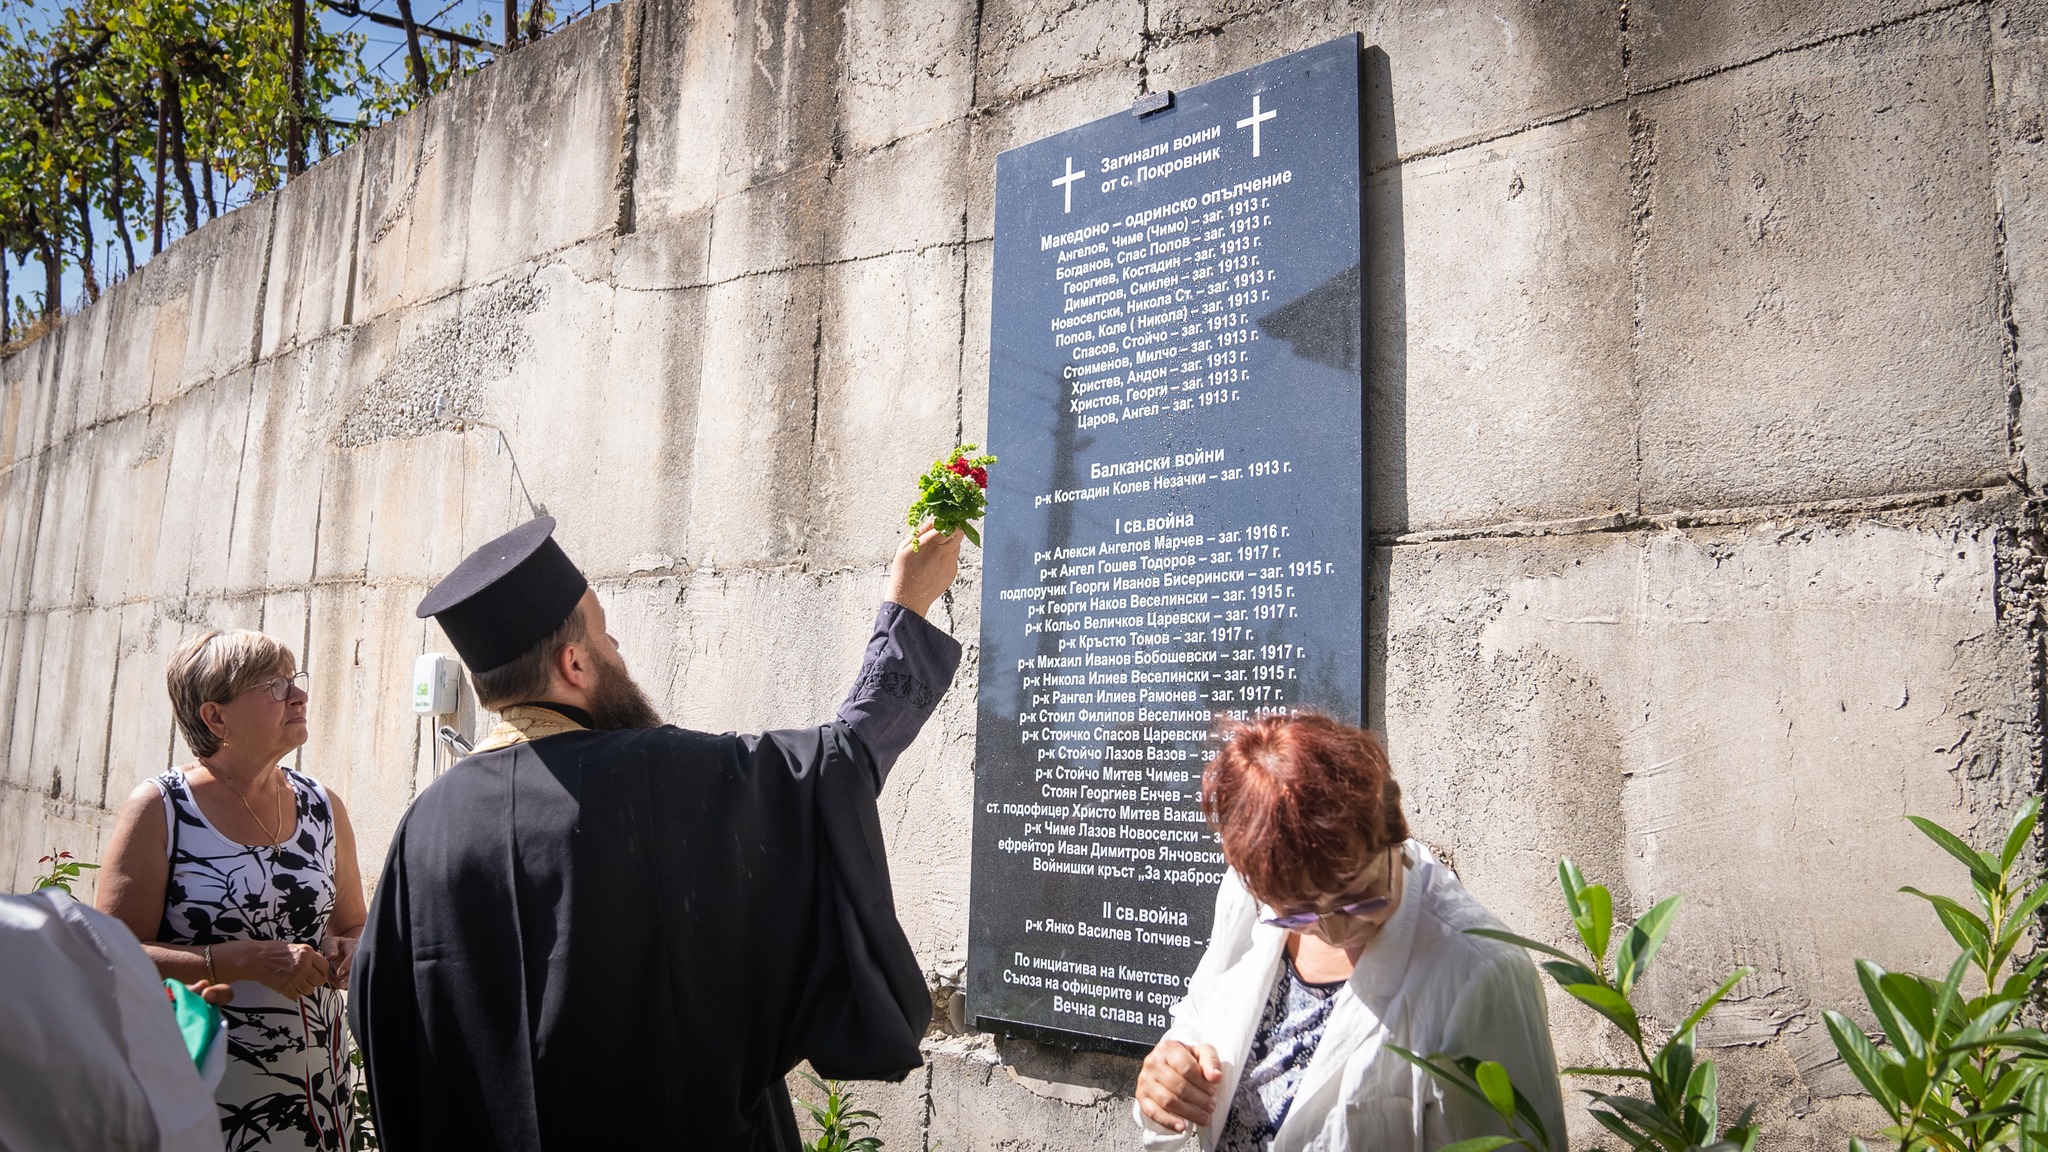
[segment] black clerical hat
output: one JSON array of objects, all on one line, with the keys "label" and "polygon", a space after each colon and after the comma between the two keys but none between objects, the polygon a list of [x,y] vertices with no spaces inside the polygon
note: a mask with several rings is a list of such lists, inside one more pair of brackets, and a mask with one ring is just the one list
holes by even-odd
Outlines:
[{"label": "black clerical hat", "polygon": [[434,616],[470,671],[482,673],[506,664],[551,635],[570,617],[588,586],[586,579],[552,537],[556,520],[542,515],[496,538],[471,553],[423,599],[415,613],[419,618]]}]

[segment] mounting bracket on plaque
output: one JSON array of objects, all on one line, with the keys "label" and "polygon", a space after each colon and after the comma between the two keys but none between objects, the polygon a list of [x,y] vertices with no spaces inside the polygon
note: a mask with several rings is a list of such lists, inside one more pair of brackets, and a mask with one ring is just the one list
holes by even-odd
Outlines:
[{"label": "mounting bracket on plaque", "polygon": [[1134,102],[1130,110],[1132,117],[1141,119],[1172,108],[1174,101],[1174,92],[1170,90],[1144,95]]},{"label": "mounting bracket on plaque", "polygon": [[1356,722],[1364,716],[1365,555],[1360,42],[1355,34],[1181,91],[1150,94],[1122,112],[1003,153],[997,160],[988,442],[1004,465],[991,476],[984,556],[966,1015],[976,1027],[1072,1046],[1141,1053],[1156,1043],[1206,946],[1224,857],[1200,810],[1199,786],[1217,725],[1258,714],[1312,708]]}]

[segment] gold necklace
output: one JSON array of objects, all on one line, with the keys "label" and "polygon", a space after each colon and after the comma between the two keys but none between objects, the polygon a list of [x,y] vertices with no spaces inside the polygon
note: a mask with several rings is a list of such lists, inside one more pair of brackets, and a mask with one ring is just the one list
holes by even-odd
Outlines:
[{"label": "gold necklace", "polygon": [[267,841],[264,846],[269,848],[274,852],[279,847],[280,831],[282,827],[282,792],[279,793],[277,800],[273,807],[275,830],[260,819],[253,810],[242,791],[230,783],[208,764],[209,771],[217,781],[228,787],[243,805],[258,827],[266,833]]}]

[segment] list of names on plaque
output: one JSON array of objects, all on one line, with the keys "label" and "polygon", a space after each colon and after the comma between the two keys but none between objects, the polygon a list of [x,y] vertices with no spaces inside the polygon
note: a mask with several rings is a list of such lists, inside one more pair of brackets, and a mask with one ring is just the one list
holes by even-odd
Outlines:
[{"label": "list of names on plaque", "polygon": [[1002,463],[992,474],[985,549],[967,1005],[981,1027],[1096,1037],[1127,1047],[1155,1042],[1201,954],[1224,857],[1200,810],[1200,780],[1219,721],[1312,707],[1355,721],[1361,713],[1364,562],[1358,43],[1351,36],[1178,93],[1163,111],[1117,115],[1005,153],[998,159],[989,438]]}]

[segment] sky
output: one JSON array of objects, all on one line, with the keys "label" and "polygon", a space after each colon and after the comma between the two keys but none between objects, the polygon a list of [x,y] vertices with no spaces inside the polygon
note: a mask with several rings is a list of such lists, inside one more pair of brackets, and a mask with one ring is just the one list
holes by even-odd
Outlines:
[{"label": "sky", "polygon": [[[372,70],[389,81],[403,79],[408,65],[403,30],[382,26],[364,17],[350,17],[328,9],[316,0],[308,0],[309,17],[317,13],[321,27],[330,32],[352,32],[365,37],[364,58]],[[482,17],[488,13],[493,21],[487,39],[502,38],[503,0],[413,0],[414,19],[436,26],[457,30],[467,24],[482,28]],[[126,275],[126,258],[109,222],[95,218],[94,231],[101,244],[95,260],[103,286],[110,267],[116,275]],[[29,0],[35,6],[16,10],[15,16],[22,25],[48,28],[68,4],[53,0]],[[40,289],[44,271],[34,259],[9,269],[14,293],[26,296],[25,289]],[[560,7],[555,26],[609,3],[613,0],[555,0]],[[83,295],[83,271],[73,265],[63,275],[63,295],[68,308],[77,306]],[[354,100],[344,97],[329,103],[326,113],[335,119],[352,120],[358,115]],[[397,17],[396,0],[360,0],[359,9]],[[147,233],[136,242],[138,264],[148,261]],[[169,212],[180,214],[173,191]],[[532,0],[519,0],[522,12]],[[233,198],[237,203],[246,198],[246,191]]]}]

